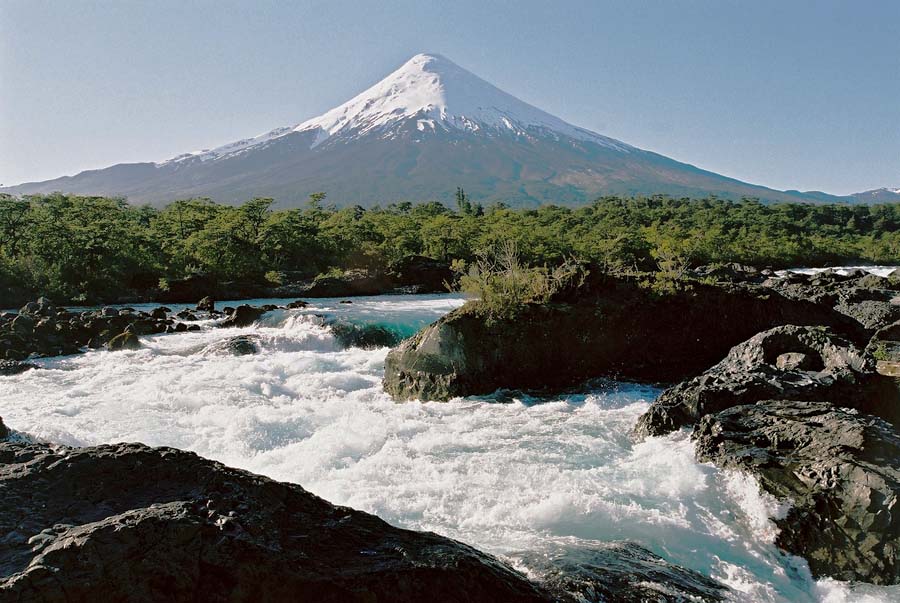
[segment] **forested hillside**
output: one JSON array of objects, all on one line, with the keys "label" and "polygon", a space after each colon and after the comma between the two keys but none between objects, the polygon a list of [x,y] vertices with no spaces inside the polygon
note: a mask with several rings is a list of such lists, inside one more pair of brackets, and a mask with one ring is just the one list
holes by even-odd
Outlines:
[{"label": "forested hillside", "polygon": [[675,260],[695,265],[730,261],[775,268],[862,262],[900,264],[900,204],[866,206],[785,204],[765,205],[751,199],[736,203],[716,199],[604,198],[577,210],[550,205],[533,210],[513,210],[499,204],[484,208],[459,191],[456,210],[437,203],[402,203],[368,209],[328,207],[325,194],[314,194],[303,209],[274,210],[270,199],[253,199],[236,208],[204,199],[179,200],[162,209],[130,205],[123,199],[53,195],[17,197],[0,195],[0,291],[47,296],[60,300],[114,299],[125,291],[143,291],[166,286],[167,281],[201,273],[220,280],[272,283],[354,268],[387,269],[409,256],[422,255],[448,262],[469,262],[481,251],[503,241],[515,241],[522,260],[533,265],[553,265],[572,258],[614,269],[654,270],[661,261]]}]

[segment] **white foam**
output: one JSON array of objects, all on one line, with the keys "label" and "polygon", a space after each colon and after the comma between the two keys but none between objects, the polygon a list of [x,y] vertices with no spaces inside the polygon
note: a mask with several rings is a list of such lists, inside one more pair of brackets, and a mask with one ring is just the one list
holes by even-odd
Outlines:
[{"label": "white foam", "polygon": [[[859,593],[888,600],[897,591],[853,588],[837,583],[813,581],[794,560],[779,553],[765,533],[766,517],[777,510],[752,485],[696,462],[687,431],[634,444],[629,432],[659,390],[628,383],[600,384],[590,392],[559,396],[549,401],[525,397],[503,404],[487,399],[467,399],[444,403],[394,403],[380,389],[386,350],[341,349],[316,313],[339,320],[374,321],[412,329],[463,303],[457,296],[357,298],[349,305],[320,300],[305,310],[273,312],[248,329],[216,329],[143,338],[144,349],[122,352],[93,351],[79,356],[39,360],[43,368],[2,379],[3,416],[8,425],[43,438],[70,444],[134,441],[185,448],[226,463],[299,484],[331,501],[374,512],[395,525],[439,532],[498,554],[598,541],[635,540],[674,563],[701,571],[731,585],[740,601],[844,601]],[[239,333],[257,335],[262,353],[246,357],[202,353],[209,345]]]},{"label": "white foam", "polygon": [[776,271],[776,275],[783,276],[789,272],[811,275],[827,271],[833,271],[838,274],[845,275],[852,271],[861,270],[882,277],[886,277],[896,270],[900,269],[900,266],[868,265],[863,265],[859,266],[842,266],[818,268],[792,268],[786,270]]}]

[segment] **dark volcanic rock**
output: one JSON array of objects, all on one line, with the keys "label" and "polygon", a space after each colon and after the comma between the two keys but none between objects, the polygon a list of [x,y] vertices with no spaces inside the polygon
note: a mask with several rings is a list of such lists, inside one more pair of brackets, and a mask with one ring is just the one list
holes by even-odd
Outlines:
[{"label": "dark volcanic rock", "polygon": [[136,350],[141,348],[141,344],[137,336],[133,333],[129,331],[126,331],[112,338],[107,344],[108,349],[112,351],[123,350]]},{"label": "dark volcanic rock", "polygon": [[253,335],[238,335],[212,344],[205,349],[209,352],[223,352],[237,356],[258,354],[259,350],[258,344],[260,337]]},{"label": "dark volcanic rock", "polygon": [[571,596],[580,601],[614,601],[618,603],[680,603],[689,601],[706,602],[723,601],[728,590],[725,586],[697,572],[671,564],[635,543],[617,542],[590,549],[566,548],[548,554],[524,553],[510,556],[520,565],[540,576],[544,586],[562,596]]},{"label": "dark volcanic rock", "polygon": [[661,435],[696,422],[706,414],[715,413],[730,407],[770,399],[817,400],[858,408],[893,421],[900,421],[900,400],[890,384],[875,372],[875,360],[846,341],[821,328],[788,325],[765,331],[734,347],[723,360],[697,377],[681,383],[664,391],[639,420],[635,429],[637,436]]},{"label": "dark volcanic rock", "polygon": [[155,317],[143,312],[107,307],[98,310],[75,313],[53,306],[45,297],[24,306],[18,315],[0,315],[0,359],[22,360],[30,356],[52,356],[79,353],[86,346],[92,349],[102,348],[115,336],[127,330],[136,335],[166,332],[167,326],[165,316]]},{"label": "dark volcanic rock", "polygon": [[335,337],[343,347],[355,347],[369,349],[394,346],[402,340],[401,336],[391,328],[381,325],[364,325],[342,322],[334,322],[329,325],[330,329]]},{"label": "dark volcanic rock", "polygon": [[790,274],[783,278],[771,278],[765,283],[783,295],[793,299],[810,301],[817,304],[829,306],[858,322],[870,335],[875,331],[900,319],[900,282],[870,274],[864,271],[856,271],[846,275],[841,275],[835,272],[825,272],[813,275]]},{"label": "dark volcanic rock", "polygon": [[672,382],[697,374],[723,358],[731,347],[761,331],[784,324],[828,325],[859,340],[864,337],[858,324],[829,307],[822,307],[804,300],[787,299],[764,287],[723,285],[697,285],[693,291],[661,296],[629,280],[600,277],[569,303],[532,304],[525,307],[510,319],[494,319],[482,313],[476,305],[468,304],[440,319],[388,353],[385,368],[385,390],[396,398],[445,400],[455,396],[489,393],[500,388],[558,387],[601,376],[656,382]]},{"label": "dark volcanic rock", "polygon": [[11,360],[0,360],[0,376],[7,376],[19,374],[31,369],[38,369],[37,365],[31,363]]},{"label": "dark volcanic rock", "polygon": [[387,274],[376,271],[370,271],[361,269],[347,270],[339,276],[320,276],[302,289],[297,292],[298,296],[307,297],[338,297],[368,295],[377,295],[391,292],[395,287],[395,283]]},{"label": "dark volcanic rock", "polygon": [[829,403],[804,401],[764,401],[753,405],[734,407],[702,419],[693,433],[698,460],[712,462],[721,467],[749,472],[757,477],[763,489],[777,498],[790,500],[792,506],[786,516],[775,521],[781,531],[775,543],[783,549],[806,558],[814,575],[882,584],[900,584],[900,434],[883,420],[847,409],[836,408]]},{"label": "dark volcanic rock", "polygon": [[252,325],[256,321],[267,311],[263,309],[243,304],[234,309],[227,319],[218,324],[222,327],[244,327]]},{"label": "dark volcanic rock", "polygon": [[160,306],[152,310],[150,313],[151,318],[158,319],[167,319],[167,313],[171,311],[170,309],[164,306]]},{"label": "dark volcanic rock", "polygon": [[196,306],[196,310],[201,311],[209,312],[214,311],[215,307],[215,303],[213,299],[209,296],[205,296],[198,302]]},{"label": "dark volcanic rock", "polygon": [[498,560],[462,544],[431,533],[419,533],[395,528],[372,515],[332,505],[296,486],[233,469],[179,450],[123,444],[79,449],[6,443],[0,445],[0,489],[5,503],[0,507],[0,599],[26,601],[292,601],[427,601],[439,596],[439,601],[551,601],[549,594]]}]

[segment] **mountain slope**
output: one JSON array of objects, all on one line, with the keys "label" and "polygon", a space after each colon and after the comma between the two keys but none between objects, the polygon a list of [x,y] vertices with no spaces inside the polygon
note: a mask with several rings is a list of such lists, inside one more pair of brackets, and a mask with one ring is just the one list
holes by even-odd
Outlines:
[{"label": "mountain slope", "polygon": [[439,55],[416,55],[388,77],[351,100],[318,117],[209,150],[183,154],[162,163],[121,164],[44,182],[23,184],[3,190],[17,194],[59,191],[84,194],[123,195],[136,202],[160,203],[193,196],[208,196],[224,202],[239,202],[254,196],[273,196],[285,205],[298,205],[312,192],[326,191],[337,204],[370,204],[400,200],[449,200],[458,185],[481,202],[503,201],[513,205],[536,205],[547,202],[580,204],[604,194],[716,195],[727,198],[754,197],[775,201],[846,200],[819,193],[784,192],[749,184],[700,169],[572,125],[502,91]]},{"label": "mountain slope", "polygon": [[893,203],[900,202],[900,188],[880,188],[858,193],[850,195],[859,202],[866,203]]}]

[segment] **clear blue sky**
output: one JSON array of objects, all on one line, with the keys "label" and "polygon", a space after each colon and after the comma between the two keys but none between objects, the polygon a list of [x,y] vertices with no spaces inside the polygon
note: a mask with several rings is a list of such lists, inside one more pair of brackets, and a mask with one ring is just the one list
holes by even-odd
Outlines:
[{"label": "clear blue sky", "polygon": [[439,52],[505,90],[575,124],[719,173],[778,188],[816,189],[842,194],[883,186],[900,187],[900,1],[621,1],[343,1],[301,2],[0,0],[0,184],[40,180],[125,161],[161,160],[186,151],[210,147],[316,116],[369,86],[418,52]]}]

